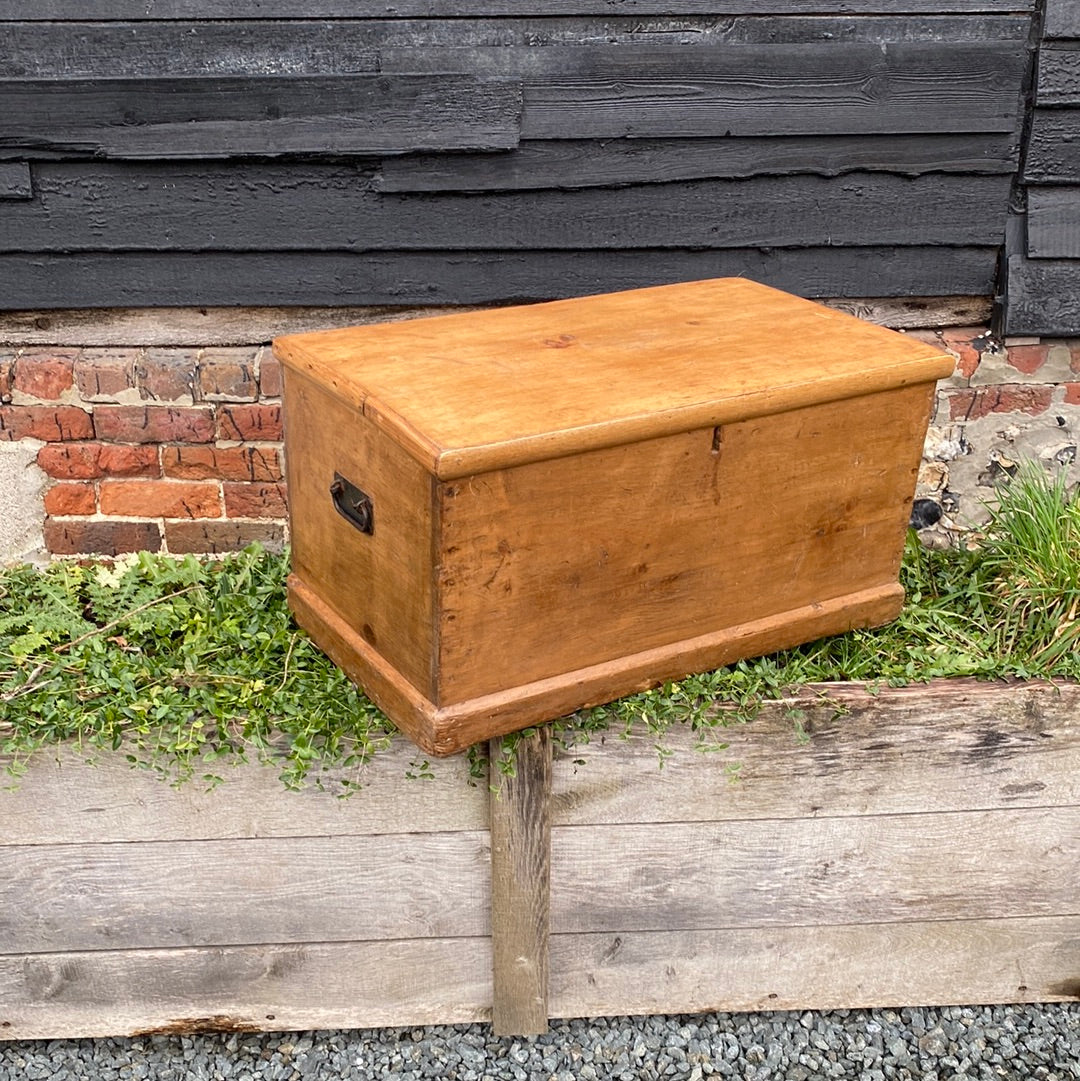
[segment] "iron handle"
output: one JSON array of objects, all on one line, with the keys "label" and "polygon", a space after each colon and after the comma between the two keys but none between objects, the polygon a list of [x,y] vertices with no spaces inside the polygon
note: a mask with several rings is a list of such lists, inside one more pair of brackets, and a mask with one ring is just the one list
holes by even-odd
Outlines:
[{"label": "iron handle", "polygon": [[362,533],[372,534],[374,526],[374,511],[372,498],[337,472],[329,489],[336,511]]}]

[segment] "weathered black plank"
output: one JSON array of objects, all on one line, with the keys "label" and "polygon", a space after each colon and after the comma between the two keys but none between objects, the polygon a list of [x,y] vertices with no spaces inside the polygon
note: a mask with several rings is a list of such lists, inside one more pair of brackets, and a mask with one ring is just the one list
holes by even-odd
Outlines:
[{"label": "weathered black plank", "polygon": [[[548,1031],[549,919],[551,893],[552,747],[549,725],[518,738],[514,775],[502,776],[492,764],[490,786],[492,951],[493,955],[493,1030],[498,1036],[538,1034]],[[496,739],[490,742],[490,760],[494,764],[501,758],[504,740]]]},{"label": "weathered black plank", "polygon": [[1050,38],[1080,38],[1080,0],[1046,0],[1045,37]]},{"label": "weathered black plank", "polygon": [[469,71],[479,75],[520,77],[526,86],[521,138],[667,137],[1001,131],[1013,131],[1028,56],[1020,43],[900,43],[883,45],[844,43],[722,46],[550,47],[530,49],[473,49],[387,48],[379,51],[383,71]]},{"label": "weathered black plank", "polygon": [[0,200],[30,200],[32,196],[31,174],[28,164],[24,162],[0,162]]},{"label": "weathered black plank", "polygon": [[195,74],[350,74],[374,71],[379,48],[429,48],[663,45],[700,46],[724,44],[875,43],[908,41],[949,42],[1027,41],[1030,21],[1027,17],[970,14],[900,18],[884,16],[836,17],[776,16],[730,17],[582,17],[443,19],[304,20],[35,23],[11,23],[0,38],[0,69],[6,78],[106,77]]},{"label": "weathered black plank", "polygon": [[1016,168],[1017,148],[1011,136],[1001,133],[949,135],[844,136],[667,140],[583,140],[522,142],[515,150],[498,155],[420,154],[385,159],[375,180],[377,189],[386,192],[429,191],[486,191],[592,187],[713,178],[734,178],[805,173],[834,177],[851,171],[882,171],[914,176],[929,172],[982,173],[1011,173]]},{"label": "weathered black plank", "polygon": [[273,155],[286,153],[387,154],[422,149],[499,149],[517,145],[522,93],[516,80],[460,75],[267,76],[254,81],[241,77],[0,81],[0,146],[72,150],[104,157],[151,158],[220,157],[242,154]]},{"label": "weathered black plank", "polygon": [[1080,260],[1027,259],[1022,254],[1011,254],[1007,261],[1006,302],[1004,320],[1004,333],[1016,335],[1075,336],[1080,328]]},{"label": "weathered black plank", "polygon": [[[1080,259],[1080,187],[1032,187],[1028,193],[1027,236],[1026,253],[1029,258],[1070,259]],[[1080,331],[1080,324],[1073,330]]]},{"label": "weathered black plank", "polygon": [[22,78],[50,79],[200,75],[235,75],[364,74],[378,71],[376,51],[368,42],[364,23],[304,20],[295,22],[256,21],[204,22],[12,23],[0,35],[0,71],[5,79]]},{"label": "weathered black plank", "polygon": [[[982,45],[826,45],[493,49],[382,49],[384,71],[400,69],[395,76],[266,76],[255,85],[244,77],[15,81],[0,83],[0,114],[8,118],[0,146],[74,150],[107,156],[168,157],[289,153],[393,153],[408,149],[503,148],[517,143],[517,78],[526,80],[521,135],[532,138],[571,138],[975,132],[1012,131],[1026,55],[1014,42]],[[441,75],[450,69],[472,75]]]},{"label": "weathered black plank", "polygon": [[882,173],[857,173],[835,178],[803,176],[684,182],[618,188],[463,194],[381,195],[369,190],[356,169],[347,166],[175,164],[122,165],[74,162],[40,164],[34,168],[35,201],[0,206],[0,250],[345,250],[684,247],[783,246],[921,244],[981,245],[999,242],[1008,201],[1010,177],[933,174],[910,179]]},{"label": "weathered black plank", "polygon": [[824,297],[988,295],[992,292],[998,247],[885,247],[682,251],[631,250],[596,252],[314,253],[156,253],[24,254],[0,255],[0,309],[236,305],[396,305],[477,304],[574,296],[720,276],[746,276],[804,296]]},{"label": "weathered black plank", "polygon": [[1035,109],[1025,165],[1024,179],[1030,183],[1054,183],[1074,181],[1080,182],[1080,109]]},{"label": "weathered black plank", "polygon": [[1044,106],[1071,105],[1080,106],[1080,51],[1057,48],[1044,48],[1040,50],[1038,75],[1037,104]]},{"label": "weathered black plank", "polygon": [[[520,0],[0,0],[0,20],[98,20],[247,19],[344,17],[348,18],[510,16],[521,14]],[[1003,13],[1031,11],[1035,0],[619,0],[618,11],[633,15],[744,15],[767,14],[846,15],[872,14]],[[534,10],[542,15],[608,15],[613,0],[546,0]],[[1076,0],[1050,0],[1066,7]]]}]

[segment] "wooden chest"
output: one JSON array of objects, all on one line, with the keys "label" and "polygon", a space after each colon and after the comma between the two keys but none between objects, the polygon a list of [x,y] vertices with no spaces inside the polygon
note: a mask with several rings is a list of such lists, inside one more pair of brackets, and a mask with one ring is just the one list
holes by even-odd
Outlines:
[{"label": "wooden chest", "polygon": [[285,369],[286,445],[293,552],[290,599],[297,618],[319,644],[425,751],[440,754],[680,676],[896,616],[903,600],[897,572],[936,380],[952,371],[952,359],[942,350],[744,279],[721,279],[556,302],[290,336],[274,342]]}]

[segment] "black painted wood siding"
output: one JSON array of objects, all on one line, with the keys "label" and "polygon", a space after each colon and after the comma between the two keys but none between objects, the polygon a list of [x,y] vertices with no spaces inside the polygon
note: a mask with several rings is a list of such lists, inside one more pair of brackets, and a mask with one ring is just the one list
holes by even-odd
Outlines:
[{"label": "black painted wood siding", "polygon": [[1039,52],[1028,143],[1024,157],[1021,192],[1008,231],[1006,278],[1003,290],[1005,330],[1011,334],[1080,335],[1080,0],[1048,0]]},{"label": "black painted wood siding", "polygon": [[[329,305],[471,303],[564,296],[719,275],[744,274],[811,297],[988,294],[993,290],[1019,152],[1035,10],[1032,0],[553,0],[530,7],[517,0],[0,0],[0,306],[7,308],[262,304]],[[1077,81],[1068,57],[1054,69],[1063,94]],[[1048,153],[1068,158],[1053,138]]]}]

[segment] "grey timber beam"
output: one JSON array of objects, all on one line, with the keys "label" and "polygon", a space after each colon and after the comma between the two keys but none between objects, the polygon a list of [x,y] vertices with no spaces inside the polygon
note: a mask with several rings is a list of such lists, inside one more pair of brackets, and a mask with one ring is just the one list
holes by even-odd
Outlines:
[{"label": "grey timber beam", "polygon": [[497,766],[504,743],[500,738],[490,742],[492,770],[491,829],[493,975],[493,1025],[496,1035],[524,1035],[546,1033],[548,1025],[549,941],[551,866],[551,815],[552,747],[548,725],[516,738],[515,770],[510,776],[499,773]]}]

